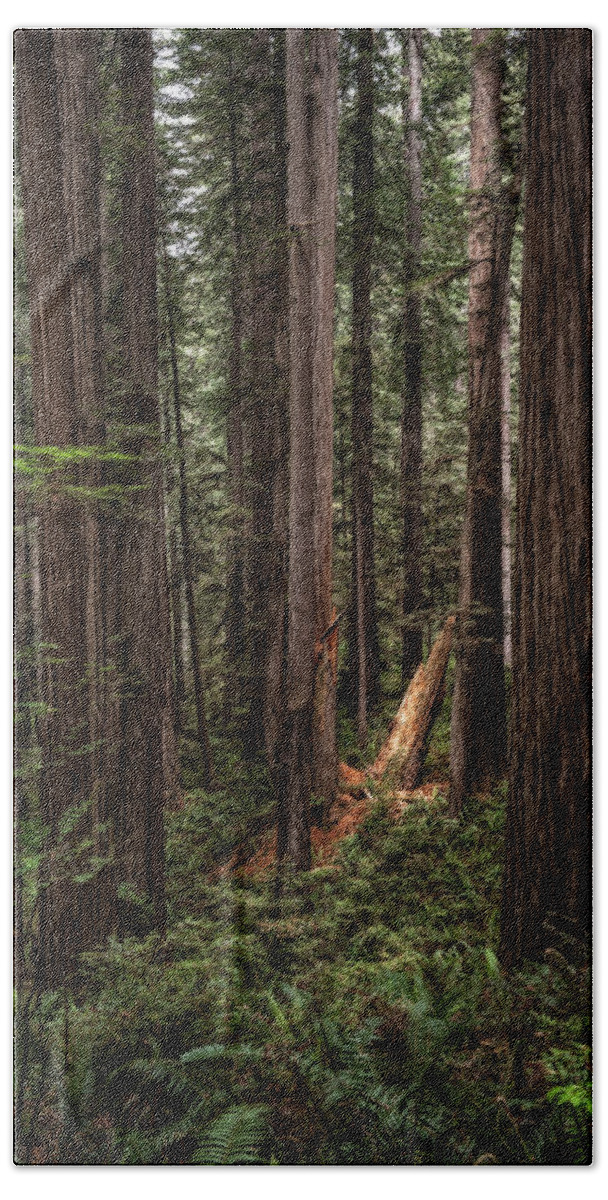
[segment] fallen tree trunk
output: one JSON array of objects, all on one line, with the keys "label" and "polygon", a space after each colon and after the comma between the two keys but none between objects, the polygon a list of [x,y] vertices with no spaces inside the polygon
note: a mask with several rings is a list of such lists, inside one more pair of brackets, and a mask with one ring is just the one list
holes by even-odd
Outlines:
[{"label": "fallen tree trunk", "polygon": [[[454,617],[449,617],[434,644],[426,664],[420,665],[404,696],[389,733],[372,767],[368,770],[360,770],[342,762],[338,769],[338,793],[329,813],[329,825],[314,825],[311,830],[312,847],[318,859],[329,860],[342,838],[355,831],[374,800],[366,786],[367,776],[380,780],[389,769],[399,789],[392,792],[399,811],[412,799],[411,793],[417,790],[424,762],[429,735],[444,698],[446,672],[452,645]],[[235,849],[229,863],[220,868],[218,874],[227,871],[242,871],[248,875],[262,872],[272,865],[276,858],[276,830],[267,829],[266,835],[252,854],[252,833]],[[326,637],[331,634],[333,639],[325,649],[332,672],[336,669],[338,618],[334,618],[317,647],[320,655]],[[425,799],[432,799],[438,785],[434,783],[424,786]],[[259,835],[263,827],[263,820],[254,832]]]},{"label": "fallen tree trunk", "polygon": [[455,618],[450,615],[434,644],[426,664],[421,663],[408,687],[388,735],[369,773],[372,778],[381,779],[390,766],[403,789],[412,789],[417,786],[422,771],[429,735],[444,698],[446,672],[452,645],[453,630]]}]

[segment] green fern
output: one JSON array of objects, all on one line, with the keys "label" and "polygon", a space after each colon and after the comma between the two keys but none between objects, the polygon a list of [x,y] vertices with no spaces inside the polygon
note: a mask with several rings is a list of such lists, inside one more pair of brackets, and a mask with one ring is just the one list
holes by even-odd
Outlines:
[{"label": "green fern", "polygon": [[249,1165],[259,1163],[259,1146],[265,1136],[267,1128],[266,1115],[267,1110],[266,1106],[239,1105],[228,1109],[209,1126],[205,1134],[201,1145],[191,1161],[195,1164],[206,1165]]}]

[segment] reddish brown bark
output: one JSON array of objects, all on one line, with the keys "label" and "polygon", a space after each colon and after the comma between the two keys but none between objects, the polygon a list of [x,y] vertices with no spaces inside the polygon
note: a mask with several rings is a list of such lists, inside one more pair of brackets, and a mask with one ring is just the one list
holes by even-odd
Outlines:
[{"label": "reddish brown bark", "polygon": [[332,583],[333,327],[337,174],[337,32],[332,30],[287,30],[288,223],[290,234],[289,278],[290,288],[290,476],[287,708],[286,732],[283,742],[285,781],[279,809],[278,858],[288,857],[300,869],[310,865],[310,792],[328,804],[334,794],[337,764],[335,740],[335,673],[324,634],[332,621]]},{"label": "reddish brown bark", "polygon": [[248,449],[247,490],[250,526],[247,542],[247,618],[250,635],[250,664],[249,743],[252,750],[265,750],[271,770],[275,771],[283,712],[283,668],[286,620],[288,471],[288,377],[286,322],[287,303],[286,170],[284,75],[284,36],[280,31],[256,30],[251,35],[249,67],[251,176],[248,190],[247,289],[250,302],[246,356]]},{"label": "reddish brown bark", "polygon": [[353,255],[352,314],[352,552],[349,636],[349,676],[352,710],[356,715],[359,740],[362,745],[366,741],[368,708],[378,697],[380,665],[375,593],[373,482],[372,318],[371,302],[374,231],[374,158],[373,135],[374,91],[373,61],[374,47],[374,30],[358,30],[357,35],[357,109],[354,132],[352,251]]},{"label": "reddish brown bark", "polygon": [[547,946],[573,946],[561,936],[572,935],[586,943],[589,936],[590,871],[591,567],[590,542],[591,408],[591,33],[582,29],[542,29],[530,31],[527,94],[526,168],[520,358],[521,366],[514,614],[511,762],[501,926],[501,960],[510,967],[527,958],[539,959]]},{"label": "reddish brown bark", "polygon": [[[121,859],[121,882],[133,897],[149,902],[154,925],[162,930],[165,922],[163,804],[177,782],[171,687],[169,611],[160,449],[160,419],[157,390],[157,338],[155,178],[153,118],[152,50],[150,31],[124,29],[119,32],[121,110],[124,158],[121,185],[121,235],[120,274],[122,293],[121,328],[122,337],[124,446],[134,456],[129,481],[137,487],[132,507],[122,523],[120,554],[120,754],[118,783],[122,793],[115,796],[116,839]],[[145,917],[128,894],[121,907],[122,929],[137,927]]]},{"label": "reddish brown bark", "polygon": [[414,285],[420,272],[422,243],[422,186],[420,125],[422,112],[422,30],[409,29],[407,39],[407,65],[403,67],[408,79],[408,92],[404,110],[405,141],[404,148],[406,187],[406,239],[404,269],[404,376],[400,484],[403,530],[403,587],[402,682],[410,679],[422,659],[422,626],[420,617],[416,616],[422,604],[422,297]]},{"label": "reddish brown bark", "polygon": [[[97,110],[95,36],[91,31],[28,31],[16,33],[17,108],[31,324],[34,419],[36,444],[66,448],[98,443],[101,426],[99,235],[99,152],[96,129]],[[83,838],[92,836],[95,853],[105,854],[108,849],[102,825],[106,815],[100,762],[101,640],[95,597],[99,571],[98,528],[95,507],[84,506],[65,487],[96,484],[95,468],[74,466],[53,475],[39,505],[39,542],[41,634],[47,649],[43,667],[41,697],[47,707],[41,724],[42,766],[40,781],[40,813],[48,832],[39,907],[39,970],[42,986],[58,986],[75,967],[78,953],[102,938],[112,927],[113,908],[107,871],[91,882],[78,884],[75,877],[87,871],[89,856],[76,848]]]},{"label": "reddish brown bark", "polygon": [[512,538],[511,531],[511,436],[510,425],[511,403],[511,375],[510,356],[511,350],[510,327],[510,307],[508,290],[504,307],[503,327],[501,337],[502,372],[501,393],[501,435],[502,457],[502,592],[503,596],[504,654],[505,666],[510,669],[512,665],[512,624],[511,579]]},{"label": "reddish brown bark", "polygon": [[[101,270],[101,162],[99,138],[100,106],[98,80],[99,33],[93,30],[56,30],[53,37],[58,87],[58,98],[63,157],[63,185],[69,259],[79,266],[70,276],[69,300],[71,313],[75,398],[79,417],[80,437],[86,446],[102,446],[105,440]],[[86,645],[88,721],[92,776],[91,813],[95,853],[102,859],[108,859],[112,851],[107,787],[105,778],[106,702],[103,669],[105,665],[101,581],[101,544],[99,504],[94,500],[85,500],[78,518],[83,526],[86,548]],[[91,886],[94,894],[96,937],[102,938],[115,928],[115,881],[109,865],[97,873]],[[80,469],[80,479],[84,486],[95,490],[102,482],[101,465],[94,458]]]},{"label": "reddish brown bark", "polygon": [[274,404],[273,433],[271,452],[275,458],[273,473],[273,581],[269,619],[270,630],[266,670],[265,737],[267,753],[277,788],[279,783],[280,761],[280,741],[284,716],[287,651],[288,524],[289,492],[289,251],[287,233],[287,127],[285,83],[286,73],[286,36],[284,31],[275,31],[273,37],[272,60],[274,135],[273,155],[275,166],[273,198],[274,217],[273,230],[275,245],[275,312],[274,371],[279,395]]}]

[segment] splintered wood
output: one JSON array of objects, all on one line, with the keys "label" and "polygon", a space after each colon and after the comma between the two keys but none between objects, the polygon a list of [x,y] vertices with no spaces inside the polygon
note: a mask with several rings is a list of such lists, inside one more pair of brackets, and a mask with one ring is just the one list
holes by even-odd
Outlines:
[{"label": "splintered wood", "polygon": [[[389,772],[394,782],[392,815],[396,820],[407,805],[417,798],[432,801],[442,785],[431,783],[419,786],[429,735],[444,698],[446,672],[452,644],[455,617],[449,617],[434,644],[426,664],[420,665],[406,692],[392,725],[388,736],[371,768],[360,770],[341,761],[338,770],[338,790],[330,810],[327,827],[311,827],[311,845],[316,865],[329,865],[343,839],[356,831],[374,801],[366,785],[367,778],[379,780]],[[221,869],[220,874],[231,871],[250,876],[259,874],[270,868],[276,860],[276,831],[268,831],[252,855],[248,854],[245,844],[238,849],[229,863]]]},{"label": "splintered wood", "polygon": [[402,788],[407,790],[417,787],[421,774],[429,736],[445,694],[445,679],[452,642],[455,618],[450,615],[434,644],[426,664],[421,663],[406,692],[392,725],[390,732],[369,772],[371,778],[380,779],[388,769],[394,771]]}]

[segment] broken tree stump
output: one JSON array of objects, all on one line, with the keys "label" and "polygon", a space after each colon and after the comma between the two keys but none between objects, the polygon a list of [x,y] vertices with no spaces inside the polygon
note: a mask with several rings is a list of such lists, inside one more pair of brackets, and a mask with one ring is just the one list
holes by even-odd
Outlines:
[{"label": "broken tree stump", "polygon": [[434,644],[426,664],[421,663],[408,687],[387,737],[369,773],[373,778],[380,779],[388,769],[394,770],[402,789],[411,790],[417,786],[422,771],[429,736],[445,695],[445,679],[452,642],[455,617],[450,615]]},{"label": "broken tree stump", "polygon": [[[360,770],[342,762],[338,766],[337,779],[338,791],[330,810],[328,825],[311,827],[311,841],[317,860],[324,863],[330,861],[343,838],[355,831],[369,810],[373,798],[366,786],[367,775],[378,780],[389,770],[394,776],[393,807],[398,813],[419,794],[430,801],[439,789],[436,783],[427,784],[417,792],[430,733],[445,694],[445,679],[452,642],[455,617],[449,617],[434,644],[426,664],[420,665],[405,694],[383,746],[371,768]],[[276,861],[276,830],[268,829],[253,855],[250,840],[243,841],[236,849],[229,863],[220,868],[218,874],[234,871],[253,876],[266,870]],[[335,662],[335,649],[330,646],[328,657],[333,670]],[[337,625],[335,621],[327,632],[333,633]]]}]

